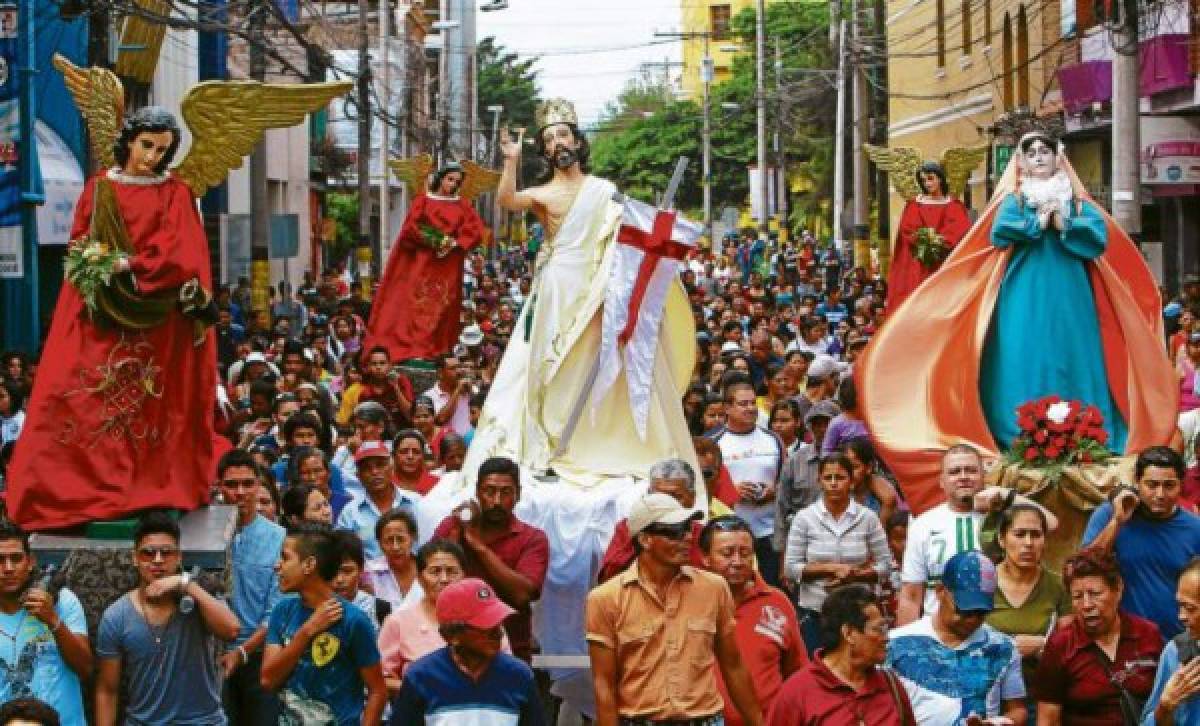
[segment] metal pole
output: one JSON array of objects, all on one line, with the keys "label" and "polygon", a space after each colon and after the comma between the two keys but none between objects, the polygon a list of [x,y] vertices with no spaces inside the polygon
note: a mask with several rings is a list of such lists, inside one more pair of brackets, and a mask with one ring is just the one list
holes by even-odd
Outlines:
[{"label": "metal pole", "polygon": [[[266,142],[264,137],[255,147],[250,157],[249,164],[251,227],[251,307],[255,314],[264,313],[269,317],[270,260],[269,254],[270,208],[267,191],[267,175]],[[250,20],[249,74],[253,80],[264,81],[266,77],[265,38],[266,0],[260,0],[253,8]]]},{"label": "metal pole", "polygon": [[370,134],[371,123],[370,96],[370,63],[369,52],[368,3],[359,1],[358,24],[359,43],[357,88],[358,104],[357,184],[358,188],[358,237],[357,256],[359,280],[364,297],[369,298],[371,289],[371,231],[370,227],[372,194],[369,164],[371,139]]},{"label": "metal pole", "polygon": [[779,242],[783,243],[789,239],[789,215],[790,209],[782,129],[784,112],[782,80],[783,72],[783,64],[781,48],[777,38],[774,44],[775,63],[776,117],[773,132],[773,149],[775,157],[777,187],[776,192],[779,214]]},{"label": "metal pole", "polygon": [[845,191],[844,151],[845,139],[845,98],[846,90],[845,67],[845,20],[840,20],[837,33],[839,50],[838,50],[837,95],[835,121],[835,129],[833,211],[832,230],[834,247],[839,252],[843,250],[842,229],[842,215]]},{"label": "metal pole", "polygon": [[757,143],[757,163],[759,171],[759,187],[760,209],[759,230],[761,238],[766,239],[768,228],[769,215],[768,177],[766,135],[766,108],[765,85],[765,0],[756,0],[756,48],[755,52],[756,74]]},{"label": "metal pole", "polygon": [[[497,255],[500,216],[499,212],[498,195],[493,191],[490,195],[490,210],[492,233],[492,243],[488,258],[494,261]],[[499,129],[499,121],[502,110],[493,109],[490,151],[488,161],[489,166],[495,166],[497,157]]]},{"label": "metal pole", "polygon": [[391,92],[390,63],[391,5],[390,0],[379,0],[379,22],[381,73],[381,99],[383,119],[380,125],[380,136],[381,140],[378,159],[381,173],[379,190],[380,208],[380,231],[378,239],[373,246],[373,254],[382,266],[384,245],[390,245],[390,178],[388,169],[390,120],[391,103],[390,98]]},{"label": "metal pole", "polygon": [[714,239],[714,227],[712,211],[712,203],[711,132],[711,105],[710,86],[713,79],[714,63],[709,50],[710,33],[705,32],[704,37],[704,57],[702,61],[701,74],[703,93],[702,103],[703,107],[703,124],[702,135],[703,139],[702,164],[703,218],[703,222],[709,239],[710,249],[716,249],[716,243]]},{"label": "metal pole", "polygon": [[864,146],[867,136],[868,117],[866,78],[861,64],[862,46],[862,32],[859,1],[851,0],[851,20],[853,36],[853,98],[854,120],[852,130],[853,196],[853,258],[855,267],[870,268],[869,233],[868,224],[869,214],[868,183],[867,179],[868,167]]},{"label": "metal pole", "polygon": [[1114,33],[1115,58],[1112,66],[1113,80],[1112,169],[1112,210],[1114,219],[1135,241],[1139,239],[1142,230],[1141,219],[1139,154],[1140,144],[1139,111],[1139,70],[1137,4],[1132,0],[1121,0],[1121,21]]},{"label": "metal pole", "polygon": [[34,4],[32,0],[21,0],[18,9],[18,38],[22,47],[19,51],[21,84],[19,94],[19,160],[21,195],[22,252],[24,267],[21,282],[23,298],[27,307],[21,338],[25,349],[32,353],[37,349],[41,336],[39,295],[39,276],[36,207],[44,203],[44,195],[38,187],[36,170],[38,161],[35,131],[36,109],[36,96],[35,79],[38,72],[35,66],[36,52]]},{"label": "metal pole", "polygon": [[[439,31],[441,35],[441,46],[439,54],[438,77],[438,118],[441,137],[438,141],[437,154],[438,168],[447,163],[449,128],[448,117],[449,103],[448,80],[448,57],[450,50],[450,31],[444,27]],[[440,0],[439,21],[445,24],[449,19],[449,0]]]}]

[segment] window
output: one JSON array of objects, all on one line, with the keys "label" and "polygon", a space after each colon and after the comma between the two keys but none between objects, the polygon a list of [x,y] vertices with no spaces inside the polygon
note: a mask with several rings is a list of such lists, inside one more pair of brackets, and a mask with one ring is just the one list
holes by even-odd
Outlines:
[{"label": "window", "polygon": [[972,40],[972,23],[971,0],[962,0],[961,9],[962,41],[962,55],[969,56],[971,52]]},{"label": "window", "polygon": [[936,0],[936,56],[938,68],[944,68],[946,64],[945,61],[946,48],[945,37],[945,0]]},{"label": "window", "polygon": [[1002,91],[1003,109],[1007,111],[1013,109],[1013,40],[1010,14],[1005,13],[1002,29]]},{"label": "window", "polygon": [[722,41],[729,40],[731,36],[730,24],[731,14],[731,6],[727,4],[713,5],[709,7],[710,21],[710,32],[712,41]]},{"label": "window", "polygon": [[1018,10],[1016,36],[1016,101],[1018,106],[1029,108],[1030,103],[1030,91],[1028,23],[1025,6],[1021,5]]}]

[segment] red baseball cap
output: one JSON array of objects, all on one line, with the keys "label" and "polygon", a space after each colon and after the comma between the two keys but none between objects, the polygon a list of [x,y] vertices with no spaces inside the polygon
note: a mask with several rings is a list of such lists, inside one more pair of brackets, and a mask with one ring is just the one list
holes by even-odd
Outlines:
[{"label": "red baseball cap", "polygon": [[488,584],[477,578],[466,578],[449,585],[438,595],[436,606],[437,619],[440,625],[463,624],[474,628],[487,629],[496,627],[516,611],[498,598]]},{"label": "red baseball cap", "polygon": [[354,458],[356,463],[368,458],[376,457],[391,458],[391,452],[383,442],[377,441],[368,441],[362,443],[356,451]]}]

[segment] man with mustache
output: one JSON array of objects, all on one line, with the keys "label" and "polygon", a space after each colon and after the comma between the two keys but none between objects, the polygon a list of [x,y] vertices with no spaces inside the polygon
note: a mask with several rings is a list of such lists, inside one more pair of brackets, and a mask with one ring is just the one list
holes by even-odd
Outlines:
[{"label": "man with mustache", "polygon": [[466,555],[464,570],[467,576],[482,579],[494,589],[498,597],[516,611],[504,621],[514,654],[528,663],[532,657],[531,616],[530,605],[539,599],[548,564],[548,539],[544,532],[517,519],[512,512],[520,498],[520,472],[517,463],[502,456],[486,459],[478,470],[475,498],[460,506],[438,525],[431,539],[449,539],[461,544]]}]

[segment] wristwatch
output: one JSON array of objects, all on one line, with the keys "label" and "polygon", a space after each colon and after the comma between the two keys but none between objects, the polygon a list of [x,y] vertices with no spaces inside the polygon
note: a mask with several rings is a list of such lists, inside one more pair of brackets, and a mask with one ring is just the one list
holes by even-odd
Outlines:
[{"label": "wristwatch", "polygon": [[181,573],[180,578],[178,590],[181,593],[185,593],[187,588],[191,581],[191,577],[190,573],[186,572]]}]

